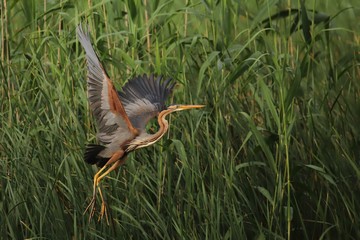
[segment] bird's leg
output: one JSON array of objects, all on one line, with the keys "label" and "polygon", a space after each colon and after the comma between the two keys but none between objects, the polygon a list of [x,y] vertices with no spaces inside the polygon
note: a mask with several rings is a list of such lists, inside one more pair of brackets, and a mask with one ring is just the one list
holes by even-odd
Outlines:
[{"label": "bird's leg", "polygon": [[[102,203],[100,216],[99,219],[103,219],[102,218],[105,213],[107,220],[108,225],[109,223],[107,216],[106,205],[106,204],[101,190],[99,186],[100,180],[104,177],[110,172],[120,166],[124,161],[126,159],[118,161],[124,154],[124,150],[120,150],[116,152],[115,152],[105,165],[96,173],[94,177],[93,190],[93,195],[92,199],[90,203],[87,207],[84,212],[84,214],[90,209],[91,213],[90,211],[89,222],[93,216],[95,212],[96,192],[97,194],[96,190],[98,189],[101,199]],[[101,174],[111,163],[114,163],[106,172],[101,175]]]},{"label": "bird's leg", "polygon": [[102,172],[106,169],[107,166],[106,165],[100,169],[94,176],[93,191],[93,195],[92,199],[89,204],[85,210],[83,214],[84,214],[91,208],[90,212],[89,221],[91,220],[92,216],[93,216],[95,211],[96,194],[96,190],[97,184],[96,186],[97,180]]},{"label": "bird's leg", "polygon": [[[125,158],[120,160],[119,160],[114,163],[110,168],[99,177],[98,176],[96,186],[98,186],[98,185],[102,178],[103,178],[107,175],[112,171],[116,169],[120,166],[125,162]],[[108,224],[109,224],[107,212],[106,202],[105,201],[102,193],[100,187],[98,187],[99,192],[102,202],[100,215],[98,220],[101,220],[105,214],[105,216]]]}]

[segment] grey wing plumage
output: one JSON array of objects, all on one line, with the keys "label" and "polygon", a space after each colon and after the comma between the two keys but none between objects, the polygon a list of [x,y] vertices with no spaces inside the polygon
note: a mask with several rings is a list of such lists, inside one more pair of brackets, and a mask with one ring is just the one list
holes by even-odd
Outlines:
[{"label": "grey wing plumage", "polygon": [[153,75],[148,76],[144,75],[143,76],[139,76],[127,82],[122,89],[122,92],[119,92],[120,99],[124,105],[125,110],[133,126],[139,130],[144,130],[149,120],[154,117],[160,112],[165,109],[166,109],[165,102],[170,93],[171,93],[175,83],[170,83],[172,79],[167,79],[166,81],[162,81],[162,77],[160,76],[155,79]]},{"label": "grey wing plumage", "polygon": [[119,146],[135,137],[138,133],[131,123],[120,100],[116,90],[112,82],[106,73],[97,56],[92,46],[88,32],[85,33],[80,25],[77,29],[79,40],[86,52],[86,56],[88,69],[88,77],[87,81],[88,89],[88,96],[90,104],[90,107],[97,121],[99,131],[97,137],[102,144],[114,144],[114,146]]}]

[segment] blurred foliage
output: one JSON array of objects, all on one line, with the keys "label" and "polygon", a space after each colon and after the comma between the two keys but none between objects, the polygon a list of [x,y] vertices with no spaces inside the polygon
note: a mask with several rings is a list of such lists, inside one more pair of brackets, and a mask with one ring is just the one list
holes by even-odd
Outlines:
[{"label": "blurred foliage", "polygon": [[[360,165],[359,30],[358,18],[360,14],[358,1],[237,1],[233,0],[173,1],[156,0],[88,1],[61,0],[55,1],[1,0],[0,123],[0,239],[110,239],[114,238],[153,239],[360,239]],[[84,144],[95,141],[96,128],[88,106],[86,90],[86,71],[84,54],[77,40],[75,29],[81,23],[90,25],[92,42],[107,71],[118,88],[135,75],[152,73],[173,77],[179,83],[169,103],[206,104],[205,110],[175,114],[169,118],[171,129],[159,143],[131,154],[126,164],[102,183],[111,212],[111,223],[91,221],[83,213],[92,193],[92,178],[96,168],[85,164],[82,159]]]}]

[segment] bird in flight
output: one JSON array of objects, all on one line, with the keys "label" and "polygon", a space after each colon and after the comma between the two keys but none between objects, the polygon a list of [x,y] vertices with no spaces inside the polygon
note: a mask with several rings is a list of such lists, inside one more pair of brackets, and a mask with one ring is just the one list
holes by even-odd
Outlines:
[{"label": "bird in flight", "polygon": [[[90,108],[96,120],[98,129],[97,138],[100,144],[90,144],[86,146],[84,157],[85,162],[91,164],[95,164],[100,168],[94,176],[93,183],[93,195],[89,204],[84,213],[90,209],[90,214],[89,221],[95,213],[95,203],[98,190],[102,203],[100,213],[99,220],[105,216],[108,223],[107,208],[103,194],[99,185],[100,181],[113,170],[124,164],[128,153],[137,149],[149,146],[155,143],[165,134],[169,127],[169,122],[164,118],[171,113],[178,111],[204,107],[204,105],[174,105],[166,106],[165,102],[167,98],[171,93],[174,87],[175,83],[171,83],[171,78],[163,81],[161,77],[147,76],[145,75],[136,77],[126,83],[123,87],[121,92],[117,91],[92,47],[88,30],[85,32],[80,24],[77,28],[78,38],[86,53],[87,65],[87,83],[88,99],[90,104]],[[147,133],[146,128],[147,123],[156,116],[159,125],[159,129],[156,133],[152,134]]]}]

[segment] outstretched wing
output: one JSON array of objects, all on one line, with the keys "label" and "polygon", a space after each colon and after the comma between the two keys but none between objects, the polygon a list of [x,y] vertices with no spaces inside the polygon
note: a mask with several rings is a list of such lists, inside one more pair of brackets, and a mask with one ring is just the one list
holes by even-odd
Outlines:
[{"label": "outstretched wing", "polygon": [[175,83],[170,83],[171,79],[167,79],[166,81],[162,81],[162,77],[160,76],[155,80],[153,75],[148,76],[144,75],[143,76],[139,76],[127,82],[124,86],[119,94],[121,101],[124,105],[125,110],[131,122],[134,127],[141,131],[145,130],[146,125],[150,119],[156,116],[160,112],[165,109],[166,109],[165,102],[170,93],[171,93]]},{"label": "outstretched wing", "polygon": [[83,30],[80,24],[77,28],[77,33],[81,44],[86,51],[86,55],[88,71],[87,79],[88,97],[90,103],[90,107],[97,121],[99,131],[97,137],[102,144],[115,144],[119,146],[125,142],[134,138],[138,133],[131,123],[120,100],[116,90],[112,82],[106,73],[97,56],[91,44],[89,33],[83,31]]}]

